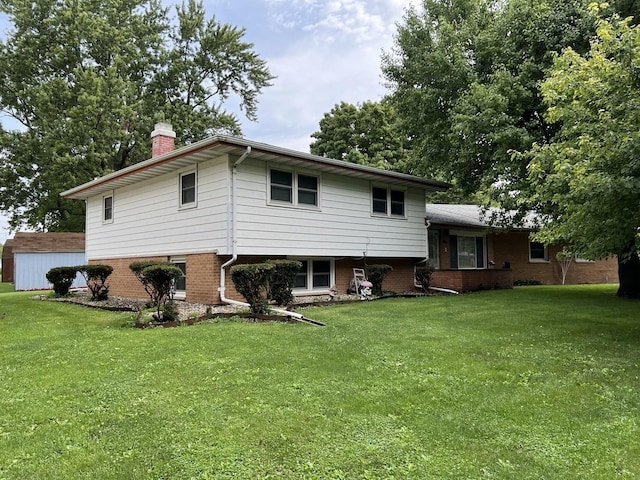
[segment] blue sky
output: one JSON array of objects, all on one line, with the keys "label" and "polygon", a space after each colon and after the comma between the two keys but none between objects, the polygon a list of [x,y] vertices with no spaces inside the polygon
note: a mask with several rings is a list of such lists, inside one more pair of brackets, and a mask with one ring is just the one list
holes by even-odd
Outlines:
[{"label": "blue sky", "polygon": [[[337,103],[344,101],[355,104],[370,100],[378,100],[386,93],[380,67],[382,51],[391,49],[397,22],[402,20],[405,10],[410,4],[419,5],[417,0],[204,0],[207,16],[215,15],[218,21],[246,28],[245,40],[254,43],[254,49],[266,62],[273,75],[277,77],[259,98],[258,122],[251,122],[238,113],[245,138],[302,151],[308,151],[312,133],[318,130],[319,119]],[[0,213],[0,243],[11,236],[5,219]],[[8,26],[6,17],[0,17],[0,33],[3,37]],[[240,112],[231,98],[226,107],[233,112]],[[6,128],[11,128],[5,117],[0,115]],[[167,6],[174,3],[164,1]]]}]

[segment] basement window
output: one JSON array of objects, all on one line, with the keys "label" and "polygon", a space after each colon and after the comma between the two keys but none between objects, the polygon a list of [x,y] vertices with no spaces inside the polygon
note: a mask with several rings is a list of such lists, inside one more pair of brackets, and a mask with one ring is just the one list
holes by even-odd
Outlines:
[{"label": "basement window", "polygon": [[294,259],[302,262],[302,267],[296,276],[294,287],[294,291],[317,291],[315,290],[327,291],[333,283],[334,276],[334,263],[332,259],[318,259],[306,258],[304,259]]},{"label": "basement window", "polygon": [[171,257],[169,262],[178,267],[182,272],[182,276],[175,281],[174,286],[174,298],[177,299],[184,300],[186,297],[186,257]]}]

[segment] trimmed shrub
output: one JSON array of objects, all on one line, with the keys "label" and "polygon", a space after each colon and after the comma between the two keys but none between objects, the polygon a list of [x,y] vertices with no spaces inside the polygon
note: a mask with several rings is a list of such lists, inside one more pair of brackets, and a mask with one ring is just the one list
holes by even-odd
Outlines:
[{"label": "trimmed shrub", "polygon": [[76,267],[86,280],[88,289],[92,292],[92,300],[97,301],[108,300],[109,286],[106,282],[113,270],[112,266],[98,264],[96,265],[84,265]]},{"label": "trimmed shrub", "polygon": [[138,280],[141,282],[147,294],[152,298],[152,293],[147,280],[142,273],[144,269],[148,267],[160,263],[156,261],[152,261],[147,260],[143,261],[139,261],[133,262],[128,266]]},{"label": "trimmed shrub", "polygon": [[425,293],[427,292],[430,285],[430,280],[435,268],[432,263],[427,261],[423,267],[417,267],[415,274],[416,281],[420,284],[422,288]]},{"label": "trimmed shrub", "polygon": [[167,301],[171,301],[173,297],[173,288],[176,280],[182,276],[182,270],[173,264],[165,262],[166,263],[157,263],[146,267],[140,272],[144,280],[145,288],[150,295],[152,304],[156,307],[156,320],[161,321],[168,321],[161,313],[161,309],[166,306]]},{"label": "trimmed shrub", "polygon": [[77,275],[77,267],[72,267],[66,266],[64,267],[55,267],[51,269],[46,273],[46,277],[49,282],[53,284],[53,289],[57,297],[63,297],[67,295],[71,286]]},{"label": "trimmed shrub", "polygon": [[270,273],[268,284],[269,290],[268,298],[272,299],[278,306],[285,306],[291,303],[294,298],[292,291],[295,283],[296,276],[302,267],[302,263],[294,260],[270,260],[266,263],[273,265],[273,269]]},{"label": "trimmed shrub", "polygon": [[259,263],[255,264],[244,264],[236,265],[231,268],[231,274],[232,280],[236,289],[246,300],[249,303],[251,311],[256,314],[267,314],[269,309],[266,295],[263,294],[269,281],[271,272],[275,268],[273,264],[267,263]]},{"label": "trimmed shrub", "polygon": [[366,273],[367,279],[373,284],[372,291],[373,296],[382,296],[382,286],[384,278],[394,269],[390,265],[382,264],[378,264],[376,265],[370,265],[366,266]]},{"label": "trimmed shrub", "polygon": [[179,320],[179,311],[176,304],[173,300],[168,300],[164,305],[162,313],[162,322],[168,322],[175,321]]}]

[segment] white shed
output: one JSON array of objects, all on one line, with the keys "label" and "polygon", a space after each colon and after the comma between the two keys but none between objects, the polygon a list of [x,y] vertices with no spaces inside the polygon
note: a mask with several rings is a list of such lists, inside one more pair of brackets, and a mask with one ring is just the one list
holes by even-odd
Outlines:
[{"label": "white shed", "polygon": [[[50,289],[52,286],[46,278],[46,274],[51,268],[65,266],[74,266],[86,264],[86,258],[84,248],[84,233],[33,233],[19,232],[15,234],[13,245],[14,269],[14,287],[16,291]],[[71,288],[86,287],[86,283],[82,275],[78,274]]]}]

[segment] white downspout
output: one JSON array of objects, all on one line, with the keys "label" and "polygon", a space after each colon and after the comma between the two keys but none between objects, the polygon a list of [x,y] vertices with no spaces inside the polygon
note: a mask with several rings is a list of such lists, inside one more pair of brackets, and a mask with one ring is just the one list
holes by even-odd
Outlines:
[{"label": "white downspout", "polygon": [[226,298],[225,293],[226,268],[234,263],[237,259],[237,200],[237,168],[247,157],[251,152],[251,147],[247,146],[245,151],[238,160],[235,161],[232,168],[231,187],[231,201],[232,217],[231,234],[232,256],[230,259],[221,266],[220,277],[220,287],[219,285],[220,298],[222,302],[229,304],[249,307],[250,305],[245,302],[240,302]]},{"label": "white downspout", "polygon": [[[246,307],[250,307],[249,303],[228,299],[225,295],[226,268],[236,262],[238,256],[237,247],[237,205],[236,201],[237,197],[237,168],[248,156],[252,151],[251,146],[247,146],[245,152],[234,163],[232,168],[231,187],[232,228],[231,229],[232,257],[221,266],[220,277],[220,284],[219,291],[221,301],[228,304]],[[276,312],[284,315],[291,316],[300,320],[305,318],[303,315],[291,311],[276,309],[270,309]]]}]

